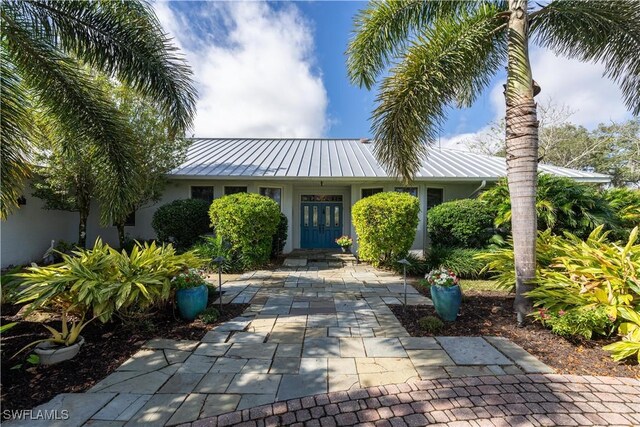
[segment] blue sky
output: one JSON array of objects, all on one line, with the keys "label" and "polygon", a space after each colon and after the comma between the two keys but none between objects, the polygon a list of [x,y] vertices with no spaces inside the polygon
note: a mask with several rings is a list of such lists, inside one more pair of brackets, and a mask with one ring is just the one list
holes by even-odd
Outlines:
[{"label": "blue sky", "polygon": [[[353,27],[353,17],[365,3],[330,1],[300,2],[185,2],[154,2],[155,10],[166,31],[174,37],[194,71],[200,95],[198,114],[193,132],[196,136],[209,137],[243,136],[250,137],[370,137],[369,118],[375,102],[376,90],[368,91],[351,85],[347,77],[345,52]],[[590,127],[600,123],[629,117],[615,85],[601,77],[602,67],[564,59],[534,47],[531,54],[534,76],[543,89],[539,102],[548,99],[573,111],[570,121]],[[441,131],[443,143],[453,145],[482,134],[490,123],[503,115],[502,83],[505,75],[501,72],[471,108],[462,110],[451,109]]]}]

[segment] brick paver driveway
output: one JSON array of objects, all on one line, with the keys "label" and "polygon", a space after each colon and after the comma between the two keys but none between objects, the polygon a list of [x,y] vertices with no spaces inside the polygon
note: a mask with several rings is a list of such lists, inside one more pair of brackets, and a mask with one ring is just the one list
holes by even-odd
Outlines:
[{"label": "brick paver driveway", "polygon": [[[87,393],[61,395],[37,409],[67,409],[72,419],[62,421],[60,425],[92,425],[96,426],[201,424],[226,425],[245,422],[249,425],[350,425],[360,423],[378,423],[382,425],[422,425],[439,422],[500,422],[518,425],[583,425],[601,422],[594,414],[613,413],[603,420],[617,424],[638,424],[638,382],[630,381],[543,376],[552,370],[509,340],[497,337],[410,337],[386,304],[397,304],[405,300],[403,283],[397,276],[360,265],[339,268],[322,264],[248,273],[224,285],[223,302],[251,303],[244,315],[216,327],[199,342],[155,339]],[[406,304],[430,304],[429,300],[408,285]],[[56,425],[48,420],[42,425]]]}]

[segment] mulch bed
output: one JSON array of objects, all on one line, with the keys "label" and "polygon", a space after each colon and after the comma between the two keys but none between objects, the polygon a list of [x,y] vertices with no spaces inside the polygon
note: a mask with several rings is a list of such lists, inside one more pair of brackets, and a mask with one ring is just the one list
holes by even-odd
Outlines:
[{"label": "mulch bed", "polygon": [[[30,342],[47,337],[46,331],[39,322],[20,321],[17,326],[3,333],[1,343],[1,396],[2,408],[8,410],[29,409],[49,400],[59,393],[83,392],[111,373],[133,354],[150,338],[162,338],[198,340],[216,325],[239,315],[247,308],[249,304],[226,304],[219,319],[215,323],[207,324],[199,320],[189,322],[182,320],[169,308],[133,322],[114,321],[107,324],[101,324],[97,321],[92,322],[81,332],[86,341],[79,353],[74,359],[51,366],[33,366],[25,361],[28,351],[12,359],[13,355]],[[1,324],[17,321],[16,315],[20,307],[4,304],[1,308]],[[44,323],[59,328],[61,322],[52,320]]]},{"label": "mulch bed", "polygon": [[[513,311],[514,295],[496,291],[465,291],[460,314],[455,322],[445,323],[444,329],[437,334],[443,336],[480,336],[484,335],[501,336],[511,340],[550,366],[556,369],[559,373],[580,375],[640,377],[640,367],[637,362],[630,361],[625,363],[614,362],[608,354],[601,347],[615,341],[615,338],[608,338],[588,340],[582,339],[567,339],[553,334],[538,323],[530,323],[522,328],[516,327],[516,317]],[[408,306],[406,312],[400,304],[390,307],[411,336],[433,336],[419,328],[416,320],[425,316],[437,316],[433,307],[421,306]],[[430,296],[427,287],[415,286],[423,295]]]}]

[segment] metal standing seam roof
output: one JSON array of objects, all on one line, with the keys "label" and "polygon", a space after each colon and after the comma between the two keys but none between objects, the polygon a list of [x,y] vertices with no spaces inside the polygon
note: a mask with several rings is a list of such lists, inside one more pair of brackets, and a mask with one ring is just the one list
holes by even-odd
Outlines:
[{"label": "metal standing seam roof", "polygon": [[[169,174],[176,178],[268,178],[297,179],[303,178],[364,179],[393,179],[378,162],[373,154],[374,142],[365,143],[358,139],[271,139],[249,138],[193,138],[184,163]],[[446,148],[430,148],[426,159],[417,174],[415,180],[496,180],[506,175],[506,158],[484,155]],[[610,176],[601,174],[541,164],[541,171],[582,181],[599,182],[610,182]]]}]

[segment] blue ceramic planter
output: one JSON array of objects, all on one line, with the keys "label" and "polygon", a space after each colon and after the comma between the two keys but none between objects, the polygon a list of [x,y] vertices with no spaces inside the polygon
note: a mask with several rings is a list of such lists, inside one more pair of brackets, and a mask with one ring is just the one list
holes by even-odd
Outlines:
[{"label": "blue ceramic planter", "polygon": [[448,287],[444,287],[436,285],[431,285],[431,295],[434,306],[437,313],[443,320],[450,322],[456,320],[462,300],[462,294],[459,285]]},{"label": "blue ceramic planter", "polygon": [[197,287],[185,289],[180,289],[176,291],[176,301],[180,315],[187,320],[193,320],[206,308],[208,300],[208,290],[207,286],[203,284],[203,285]]}]

